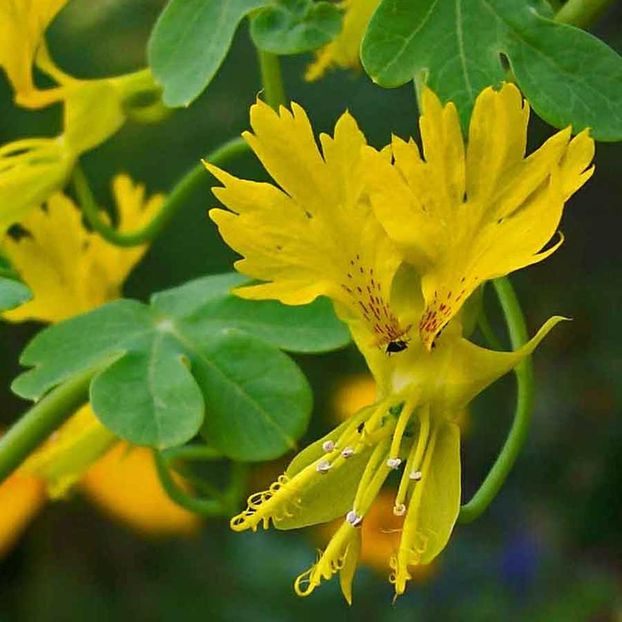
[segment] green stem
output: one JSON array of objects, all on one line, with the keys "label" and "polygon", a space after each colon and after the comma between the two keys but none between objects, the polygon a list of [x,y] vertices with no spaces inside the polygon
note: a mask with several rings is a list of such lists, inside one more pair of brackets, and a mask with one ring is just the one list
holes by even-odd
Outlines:
[{"label": "green stem", "polygon": [[[526,440],[531,419],[534,399],[534,381],[531,359],[528,355],[515,368],[517,383],[517,400],[514,418],[509,434],[494,464],[478,490],[469,502],[461,507],[458,519],[460,523],[467,523],[476,519],[483,513],[502,487]],[[514,350],[526,343],[528,338],[525,320],[513,287],[507,277],[492,281],[506,320],[511,344]]]},{"label": "green stem", "polygon": [[264,99],[268,105],[275,109],[286,103],[286,97],[284,89],[279,58],[278,56],[258,49],[257,52],[259,61],[262,85],[263,85]]},{"label": "green stem", "polygon": [[170,470],[170,457],[154,449],[153,454],[158,475],[164,490],[171,500],[189,511],[208,517],[221,517],[230,515],[234,512],[243,488],[243,482],[245,475],[245,470],[242,464],[233,463],[230,486],[224,492],[219,493],[210,486],[213,498],[199,498],[188,493],[175,482]]},{"label": "green stem", "polygon": [[90,382],[97,370],[89,370],[72,378],[52,391],[44,397],[21,417],[0,439],[0,483],[6,479],[23,461],[28,455],[81,406],[87,401]]},{"label": "green stem", "polygon": [[498,350],[502,350],[503,347],[499,339],[493,329],[485,309],[485,295],[482,300],[482,305],[478,316],[477,323],[478,327],[487,343],[492,349]]},{"label": "green stem", "polygon": [[[203,164],[199,163],[188,172],[176,185],[166,199],[157,215],[144,227],[136,231],[128,233],[120,232],[103,219],[89,186],[87,178],[79,165],[75,166],[72,179],[75,192],[82,209],[90,226],[109,242],[119,247],[130,247],[144,244],[152,241],[165,228],[180,209],[189,199],[199,186],[208,179],[208,174]],[[235,138],[222,145],[205,158],[209,162],[218,165],[249,150],[247,143],[240,138]]]},{"label": "green stem", "polygon": [[612,4],[614,0],[568,0],[559,10],[555,16],[555,21],[575,26],[581,28],[587,28],[597,20],[604,11],[607,8]]}]

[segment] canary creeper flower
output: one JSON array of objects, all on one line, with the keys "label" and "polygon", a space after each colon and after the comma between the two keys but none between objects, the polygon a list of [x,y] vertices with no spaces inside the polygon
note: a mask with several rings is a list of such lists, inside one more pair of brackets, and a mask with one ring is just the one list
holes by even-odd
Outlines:
[{"label": "canary creeper flower", "polygon": [[[315,564],[295,581],[295,591],[303,597],[338,572],[344,597],[350,602],[352,581],[362,548],[361,527],[388,477],[400,472],[392,513],[402,521],[400,542],[390,561],[391,579],[397,594],[403,593],[415,567],[430,563],[446,545],[460,508],[460,432],[456,419],[477,394],[528,356],[560,318],[551,318],[529,342],[515,352],[496,352],[477,346],[462,337],[461,317],[457,316],[429,350],[415,332],[426,307],[420,277],[385,231],[372,208],[368,170],[369,149],[352,116],[345,112],[336,124],[333,137],[321,134],[319,151],[308,119],[299,105],[276,112],[260,101],[251,108],[251,132],[243,135],[277,185],[239,179],[207,163],[206,167],[224,185],[212,190],[228,210],[214,209],[209,212],[226,242],[243,257],[235,265],[240,272],[264,282],[235,289],[236,294],[249,299],[276,299],[286,304],[305,304],[321,295],[331,298],[340,317],[346,322],[377,383],[377,399],[295,457],[287,469],[268,489],[250,496],[247,509],[230,521],[235,531],[273,526],[283,530],[326,523],[342,515],[345,519]],[[376,156],[390,169],[390,153],[385,149]],[[404,229],[410,230],[411,222],[403,221]]]},{"label": "canary creeper flower", "polygon": [[[80,211],[67,196],[57,193],[50,198],[45,208],[32,210],[20,224],[25,233],[15,239],[8,235],[0,245],[1,250],[35,294],[31,301],[2,315],[6,319],[13,322],[32,320],[44,322],[57,322],[92,309],[120,296],[121,285],[148,249],[146,245],[126,249],[109,244],[96,234],[84,229]],[[115,176],[112,185],[113,195],[115,200],[119,232],[133,231],[150,221],[160,208],[164,197],[158,194],[146,199],[144,185],[134,183],[126,174]]]},{"label": "canary creeper flower", "polygon": [[549,257],[562,243],[562,237],[549,248],[544,249],[557,230],[565,203],[591,176],[594,142],[585,130],[572,139],[570,127],[558,132],[529,156],[525,156],[529,107],[514,84],[505,84],[498,92],[488,87],[477,97],[470,123],[466,146],[463,140],[457,112],[453,102],[443,106],[434,93],[426,87],[422,95],[422,115],[420,121],[422,152],[413,140],[406,141],[394,136],[392,143],[393,163],[388,162],[385,154],[368,149],[365,159],[374,211],[389,236],[421,276],[426,309],[418,323],[421,338],[429,350],[440,332],[455,315],[472,292],[484,281],[505,275]]},{"label": "canary creeper flower", "polygon": [[346,68],[360,68],[360,49],[362,40],[367,28],[368,23],[380,0],[345,0],[339,4],[344,10],[342,30],[336,38],[317,52],[315,61],[308,67],[304,77],[308,81],[314,81],[323,77],[327,70],[333,67]]},{"label": "canary creeper flower", "polygon": [[[40,108],[59,102],[63,104],[63,129],[61,135],[50,138],[31,138],[15,141],[0,148],[0,236],[11,225],[22,220],[27,211],[47,200],[55,192],[63,188],[79,156],[106,141],[122,126],[128,115],[137,112],[131,103],[142,95],[154,95],[159,91],[148,70],[114,77],[92,80],[75,79],[57,67],[50,56],[43,40],[45,29],[68,0],[3,0],[0,4],[0,65],[4,70],[14,91],[16,104],[30,108]],[[35,62],[38,68],[55,82],[56,86],[40,90],[33,84],[32,73]],[[151,107],[152,114],[157,105]]]}]

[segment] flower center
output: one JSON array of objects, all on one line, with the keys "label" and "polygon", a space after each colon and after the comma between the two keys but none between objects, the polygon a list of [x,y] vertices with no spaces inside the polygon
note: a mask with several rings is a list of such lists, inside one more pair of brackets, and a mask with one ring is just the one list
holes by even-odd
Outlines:
[{"label": "flower center", "polygon": [[366,322],[374,336],[374,345],[384,348],[388,354],[399,352],[407,348],[408,339],[407,334],[412,325],[402,327],[396,315],[391,311],[390,306],[383,293],[381,283],[376,279],[373,268],[364,265],[358,253],[349,263],[346,282],[341,285],[350,298],[352,305]]}]

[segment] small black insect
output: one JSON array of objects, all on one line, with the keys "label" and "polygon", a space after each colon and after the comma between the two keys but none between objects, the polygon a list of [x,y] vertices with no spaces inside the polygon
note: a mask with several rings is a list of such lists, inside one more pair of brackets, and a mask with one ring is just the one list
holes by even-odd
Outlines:
[{"label": "small black insect", "polygon": [[401,352],[407,349],[408,345],[407,341],[400,339],[391,341],[386,345],[385,352],[387,354],[392,354]]}]

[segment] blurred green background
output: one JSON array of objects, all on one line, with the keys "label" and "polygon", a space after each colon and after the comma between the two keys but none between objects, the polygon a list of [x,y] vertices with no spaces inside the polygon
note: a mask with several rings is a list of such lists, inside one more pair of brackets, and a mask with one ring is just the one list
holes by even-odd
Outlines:
[{"label": "blurred green background", "polygon": [[[622,263],[620,259],[620,232],[622,228],[622,146],[601,144],[597,147],[596,175],[570,203],[562,226],[567,241],[551,259],[514,277],[532,332],[552,314],[563,314],[575,320],[556,329],[536,353],[537,407],[528,444],[508,482],[488,512],[474,525],[459,526],[431,576],[392,605],[392,588],[378,572],[362,568],[355,582],[355,605],[347,608],[333,580],[302,601],[293,595],[292,580],[314,560],[316,544],[307,533],[233,534],[225,521],[207,521],[201,535],[190,540],[149,541],[106,519],[77,495],[66,502],[49,504],[0,566],[0,621],[112,620],[315,620],[479,620],[596,621],[622,620],[622,381]],[[196,103],[155,126],[128,125],[115,137],[83,162],[99,198],[108,201],[111,175],[123,169],[155,191],[164,191],[213,147],[246,129],[248,109],[261,89],[254,54],[244,25],[217,79]],[[145,64],[145,44],[164,0],[74,0],[50,29],[50,47],[60,66],[80,77],[96,77],[134,70]],[[286,58],[283,63],[287,93],[307,109],[317,130],[328,130],[345,107],[351,110],[374,145],[385,145],[392,132],[404,137],[415,132],[416,110],[412,88],[382,91],[362,76],[337,71],[313,86],[301,79],[307,58]],[[126,294],[139,298],[197,276],[230,270],[233,257],[206,216],[206,210],[217,203],[206,185],[160,238],[126,285]],[[509,376],[477,401],[472,410],[463,452],[465,495],[471,494],[493,460],[511,419],[514,380]],[[330,396],[346,374],[363,369],[356,351],[299,359],[315,390],[315,414],[305,441],[314,439],[331,426]],[[37,326],[0,324],[2,423],[7,424],[25,408],[6,388],[18,371],[17,356]],[[0,142],[35,133],[51,134],[58,128],[59,110],[32,113],[14,109],[5,80],[0,83]],[[594,30],[616,49],[622,52],[622,10],[618,7],[601,20]],[[258,178],[262,173],[251,157],[245,157],[228,168]],[[553,131],[538,121],[532,122],[532,145],[538,144]]]}]

